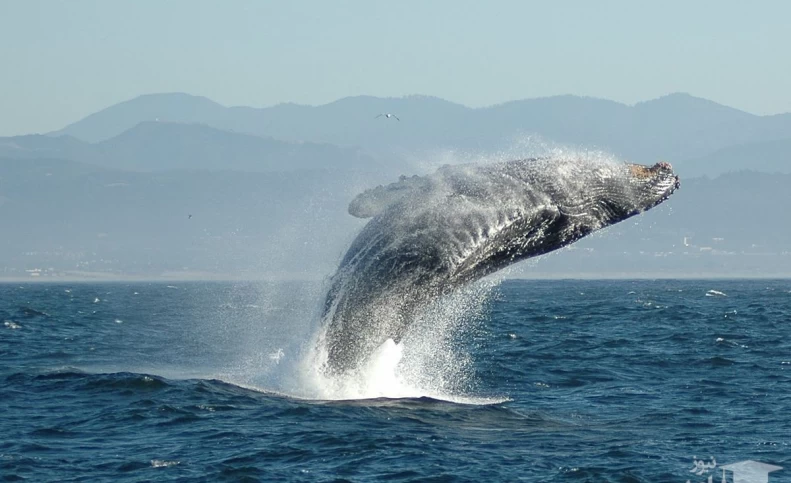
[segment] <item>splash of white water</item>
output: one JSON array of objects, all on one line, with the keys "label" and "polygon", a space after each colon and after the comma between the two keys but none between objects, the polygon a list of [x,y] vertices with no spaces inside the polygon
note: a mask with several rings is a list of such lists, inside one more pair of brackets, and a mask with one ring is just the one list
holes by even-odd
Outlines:
[{"label": "splash of white water", "polygon": [[322,400],[342,400],[388,398],[418,398],[423,397],[472,404],[488,404],[502,402],[503,398],[483,398],[470,396],[474,390],[474,374],[468,335],[477,329],[483,312],[498,281],[494,279],[487,279],[434,301],[419,314],[405,337],[397,343],[391,339],[386,340],[353,372],[341,375],[329,375],[323,370],[328,356],[321,332],[298,366],[296,377],[297,384],[287,389],[287,393],[295,397]]},{"label": "splash of white water", "polygon": [[[297,355],[292,351],[278,349],[268,365],[279,365],[275,387],[268,381],[266,389],[300,398],[319,400],[338,400],[384,398],[411,398],[424,397],[461,402],[489,403],[501,400],[470,398],[475,392],[475,378],[470,350],[470,333],[476,329],[496,281],[488,279],[459,290],[455,294],[439,298],[419,313],[404,338],[397,342],[390,339],[378,341],[379,347],[352,373],[335,376],[326,373],[327,349],[324,343],[324,334],[320,332]],[[589,167],[620,164],[619,160],[610,154],[595,150],[585,150],[549,144],[533,137],[528,137],[512,144],[508,150],[492,154],[468,153],[449,151],[422,158],[430,161],[421,163],[420,170],[430,171],[440,164],[489,163],[514,159],[546,156],[554,160],[569,160],[568,167],[578,167],[579,162]],[[558,177],[575,179],[565,172]],[[385,306],[379,316],[383,318],[388,310]],[[564,165],[555,163],[555,169],[562,169]]]}]

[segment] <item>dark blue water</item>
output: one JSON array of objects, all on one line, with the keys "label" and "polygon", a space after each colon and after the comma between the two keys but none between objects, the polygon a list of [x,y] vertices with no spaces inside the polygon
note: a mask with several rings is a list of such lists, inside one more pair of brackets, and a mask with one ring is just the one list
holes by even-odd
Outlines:
[{"label": "dark blue water", "polygon": [[[495,289],[480,321],[460,333],[455,347],[469,359],[463,385],[450,385],[448,402],[436,397],[354,400],[299,399],[311,391],[298,376],[317,324],[315,316],[322,288],[308,284],[2,284],[0,288],[0,471],[5,481],[480,481],[667,482],[704,481],[708,475],[690,474],[694,457],[723,464],[750,459],[786,467],[770,476],[770,481],[791,481],[791,281],[507,281]],[[441,381],[447,368],[439,367],[433,381]]]}]

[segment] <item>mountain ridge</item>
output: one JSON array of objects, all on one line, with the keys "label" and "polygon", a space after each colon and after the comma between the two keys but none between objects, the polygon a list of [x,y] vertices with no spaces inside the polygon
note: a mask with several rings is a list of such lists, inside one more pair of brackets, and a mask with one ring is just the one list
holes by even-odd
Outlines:
[{"label": "mountain ridge", "polygon": [[29,135],[0,138],[0,156],[33,159],[42,157],[68,159],[110,168],[134,171],[155,171],[179,169],[221,170],[226,169],[256,172],[268,172],[313,169],[352,169],[373,171],[382,168],[377,161],[356,149],[339,147],[322,143],[290,142],[218,129],[205,124],[158,121],[143,121],[111,138],[95,143],[89,143],[68,135],[57,136]]},{"label": "mountain ridge", "polygon": [[[760,116],[687,94],[677,93],[630,105],[599,98],[568,95],[516,100],[485,107],[469,107],[436,97],[417,95],[398,97],[350,96],[317,106],[284,103],[268,107],[223,106],[207,98],[180,93],[176,94],[148,94],[106,108],[49,135],[67,134],[91,142],[99,142],[117,135],[142,121],[162,121],[205,124],[218,129],[293,142],[325,143],[343,147],[358,147],[375,156],[392,157],[394,153],[416,153],[448,149],[460,149],[475,152],[507,151],[527,135],[564,145],[603,149],[627,159],[642,160],[699,158],[729,146],[791,137],[791,114]],[[376,118],[380,113],[394,113],[401,120]]]}]

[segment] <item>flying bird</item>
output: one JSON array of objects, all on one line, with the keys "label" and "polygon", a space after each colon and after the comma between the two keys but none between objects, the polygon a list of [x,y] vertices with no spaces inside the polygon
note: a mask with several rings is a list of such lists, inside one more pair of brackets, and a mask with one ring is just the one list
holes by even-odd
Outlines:
[{"label": "flying bird", "polygon": [[192,214],[188,214],[188,219],[191,219],[192,218]]},{"label": "flying bird", "polygon": [[382,113],[375,117],[375,119],[383,116],[388,119],[393,118],[394,118],[398,121],[400,121],[400,120],[396,115],[389,113]]}]

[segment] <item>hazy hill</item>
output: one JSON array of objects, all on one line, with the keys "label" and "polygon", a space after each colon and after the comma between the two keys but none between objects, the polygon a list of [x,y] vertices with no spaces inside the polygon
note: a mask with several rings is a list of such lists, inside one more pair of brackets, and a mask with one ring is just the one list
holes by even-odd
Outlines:
[{"label": "hazy hill", "polygon": [[0,137],[0,156],[15,158],[49,158],[93,160],[94,150],[90,144],[68,135],[51,136],[36,134],[10,137]]},{"label": "hazy hill", "polygon": [[142,122],[149,121],[155,121],[189,123],[198,123],[220,117],[228,109],[206,98],[180,93],[164,93],[140,96],[120,103],[90,115],[60,131],[51,134],[56,135],[67,134],[88,142],[95,143],[118,135]]},{"label": "hazy hill", "polygon": [[[260,173],[222,171],[129,172],[58,159],[0,159],[0,226],[4,227],[0,243],[0,276],[25,276],[24,270],[53,268],[57,272],[100,272],[157,276],[164,271],[188,271],[250,276],[277,275],[321,278],[332,274],[340,257],[363,222],[346,214],[349,201],[359,192],[382,181],[381,175],[339,170],[318,170]],[[573,276],[583,273],[634,275],[660,273],[675,275],[791,274],[791,229],[786,208],[791,205],[791,176],[746,172],[712,178],[684,179],[681,190],[668,202],[646,214],[610,228],[558,254],[520,268],[517,272],[529,276],[538,273]]]},{"label": "hazy hill", "polygon": [[86,162],[106,167],[140,171],[187,169],[263,171],[282,171],[312,169],[352,169],[374,171],[382,169],[373,158],[353,148],[341,148],[327,144],[284,142],[273,139],[220,130],[206,125],[168,122],[143,121],[114,137],[94,144],[81,141],[69,135],[55,137],[35,135],[0,138],[0,156],[19,158],[52,158]]},{"label": "hazy hill", "polygon": [[[490,107],[474,109],[433,97],[415,96],[400,98],[352,97],[315,107],[286,104],[265,108],[223,107],[204,98],[178,94],[159,94],[143,96],[112,106],[64,128],[56,134],[68,134],[84,140],[97,141],[119,134],[141,122],[154,120],[203,123],[217,128],[293,141],[328,143],[346,146],[360,146],[372,153],[420,156],[427,150],[446,149],[490,151],[511,149],[528,135],[537,135],[545,140],[590,149],[603,149],[636,161],[650,162],[660,159],[676,161],[706,156],[718,150],[742,144],[791,138],[791,115],[757,116],[685,94],[673,94],[632,106],[599,99],[571,96],[563,96],[515,101]],[[383,112],[394,112],[402,121],[373,118]]]},{"label": "hazy hill", "polygon": [[689,176],[700,176],[704,175],[715,176],[725,173],[738,171],[746,169],[769,173],[791,173],[791,138],[771,141],[745,144],[722,149],[703,157],[688,160],[679,164],[682,174]]},{"label": "hazy hill", "polygon": [[0,240],[0,275],[5,267],[26,268],[51,267],[59,270],[108,271],[118,274],[157,274],[163,271],[184,269],[225,273],[243,271],[255,273],[286,272],[297,275],[302,271],[329,272],[342,254],[343,244],[354,232],[360,221],[344,214],[349,198],[371,183],[364,174],[347,171],[312,170],[303,172],[255,173],[228,171],[175,171],[147,173],[106,169],[73,161],[53,159],[0,159],[0,224],[4,232]]},{"label": "hazy hill", "polygon": [[255,136],[219,130],[205,125],[161,122],[143,122],[111,139],[98,143],[97,148],[104,159],[113,159],[115,167],[140,170],[175,169],[229,169],[251,171],[280,171],[314,169],[361,169],[374,170],[372,158],[361,153],[358,149],[338,147],[326,144],[287,142]]}]

